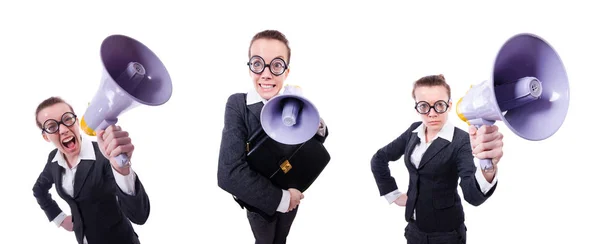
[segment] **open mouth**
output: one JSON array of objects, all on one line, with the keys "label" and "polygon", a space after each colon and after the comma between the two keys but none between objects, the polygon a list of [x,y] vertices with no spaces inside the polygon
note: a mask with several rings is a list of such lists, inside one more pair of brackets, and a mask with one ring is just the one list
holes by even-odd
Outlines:
[{"label": "open mouth", "polygon": [[70,136],[66,138],[65,138],[61,141],[63,146],[68,149],[71,150],[75,148],[76,142],[75,138],[74,136]]}]

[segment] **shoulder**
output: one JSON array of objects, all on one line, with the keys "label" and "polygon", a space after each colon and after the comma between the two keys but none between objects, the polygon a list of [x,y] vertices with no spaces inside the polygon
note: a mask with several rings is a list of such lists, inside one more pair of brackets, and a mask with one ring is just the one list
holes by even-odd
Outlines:
[{"label": "shoulder", "polygon": [[96,162],[101,161],[99,162],[105,161],[109,163],[111,162],[104,156],[99,147],[99,145],[97,141],[91,141],[92,145],[93,145],[96,161]]},{"label": "shoulder", "polygon": [[50,164],[53,160],[58,152],[58,149],[57,148],[53,149],[48,155],[47,162],[47,164]]},{"label": "shoulder", "polygon": [[57,148],[53,149],[49,154],[48,157],[48,161],[51,161],[56,155],[58,151],[58,149]]},{"label": "shoulder", "polygon": [[246,103],[246,93],[236,93],[229,95],[229,96],[226,103],[226,110],[232,110],[238,112],[236,113],[240,113],[245,109]]},{"label": "shoulder", "polygon": [[227,100],[227,104],[244,104],[245,102],[246,97],[246,93],[234,93],[229,96]]},{"label": "shoulder", "polygon": [[468,133],[464,130],[455,126],[454,125],[454,130],[453,141],[455,141],[461,144],[468,143],[470,143],[470,137]]},{"label": "shoulder", "polygon": [[418,122],[413,122],[404,133],[405,134],[409,134],[411,133],[416,129],[422,124],[422,121],[416,121]]},{"label": "shoulder", "polygon": [[408,137],[412,134],[415,129],[419,127],[422,123],[422,121],[416,121],[418,122],[414,122],[399,136],[408,139],[407,137]]},{"label": "shoulder", "polygon": [[421,125],[422,123],[422,121],[416,121],[418,122],[414,122],[410,125],[409,130],[411,131],[415,129]]},{"label": "shoulder", "polygon": [[246,104],[246,93],[236,93],[229,95],[229,96],[226,103],[226,107],[229,108],[233,108],[236,110],[241,111]]}]

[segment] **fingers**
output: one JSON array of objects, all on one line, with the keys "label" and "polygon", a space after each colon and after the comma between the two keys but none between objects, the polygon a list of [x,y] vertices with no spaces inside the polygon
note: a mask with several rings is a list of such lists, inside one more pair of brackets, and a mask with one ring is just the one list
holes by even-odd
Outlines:
[{"label": "fingers", "polygon": [[112,139],[109,141],[105,141],[104,148],[104,150],[110,154],[112,154],[112,151],[117,149],[118,147],[130,145],[131,143],[131,138],[127,137],[123,137],[119,138]]},{"label": "fingers", "polygon": [[480,127],[478,131],[477,129],[476,135],[470,137],[473,139],[477,142],[488,142],[496,139],[500,139],[504,136],[499,132],[496,126],[493,127],[497,129],[486,129],[491,127],[485,126],[484,127]]},{"label": "fingers", "polygon": [[471,136],[475,136],[477,131],[477,130],[476,126],[472,125],[470,126],[469,127],[469,133]]},{"label": "fingers", "polygon": [[478,131],[477,127],[473,125],[472,124],[469,128],[469,135],[471,143],[471,149],[474,149],[476,145],[477,141],[477,137]]},{"label": "fingers", "polygon": [[[471,146],[474,152],[474,153],[478,153],[479,151],[475,152],[476,149],[481,150],[480,146],[483,146],[483,150],[490,149],[490,146],[497,146],[493,143],[498,141],[502,141],[504,135],[496,130],[489,129],[486,131],[477,131],[477,132],[476,136],[471,136]],[[503,146],[501,145],[496,145],[499,146]]]},{"label": "fingers", "polygon": [[288,210],[288,212],[293,210],[300,204],[300,200],[296,200],[298,201],[292,201],[290,202],[290,206]]},{"label": "fingers", "polygon": [[112,140],[116,138],[128,137],[129,135],[127,131],[117,131],[109,132],[105,131],[102,136],[104,142],[105,141],[109,142]]},{"label": "fingers", "polygon": [[494,163],[498,163],[498,162],[501,158],[503,156],[503,152],[501,148],[497,148],[487,151],[485,151],[474,154],[475,156],[476,157],[480,159],[492,159],[493,164]]},{"label": "fingers", "polygon": [[494,125],[484,125],[479,128],[477,133],[480,134],[484,134],[493,133],[498,131],[498,126]]},{"label": "fingers", "polygon": [[303,198],[304,200],[304,194],[299,191],[298,190],[293,188],[289,188],[288,191],[289,191],[291,195],[290,200],[290,205],[288,209],[288,211],[291,211],[295,209],[300,203]]},{"label": "fingers", "polygon": [[499,132],[498,126],[492,125],[490,126],[481,126],[476,132],[473,136],[473,126],[470,127],[469,130],[471,140],[472,152],[474,156],[480,159],[491,159],[494,164],[498,163],[500,159],[503,155],[502,146],[503,148],[503,134]]},{"label": "fingers", "polygon": [[102,146],[102,148],[105,153],[107,157],[115,157],[123,153],[127,154],[130,158],[135,146],[131,145],[131,139],[128,132],[122,130],[120,126],[111,125],[106,130],[98,132],[98,138],[99,142]]},{"label": "fingers", "polygon": [[113,132],[120,131],[122,130],[120,126],[112,125],[108,126],[105,130],[105,133],[108,134],[112,133]]},{"label": "fingers", "polygon": [[96,134],[97,139],[99,142],[103,142],[104,141],[103,138],[105,131],[103,130],[99,130],[101,131],[97,131]]},{"label": "fingers", "polygon": [[503,146],[503,142],[500,137],[499,139],[494,139],[487,142],[479,143],[473,148],[472,152],[474,155],[477,154],[487,151],[499,149],[500,149],[500,151]]},{"label": "fingers", "polygon": [[119,155],[124,153],[125,154],[130,158],[131,156],[131,151],[132,153],[134,149],[134,145],[130,143],[126,144],[124,144],[116,146],[115,148],[110,151],[110,157],[115,157]]},{"label": "fingers", "polygon": [[400,197],[394,201],[395,204],[399,206],[405,206],[406,204],[407,198],[402,196]]}]

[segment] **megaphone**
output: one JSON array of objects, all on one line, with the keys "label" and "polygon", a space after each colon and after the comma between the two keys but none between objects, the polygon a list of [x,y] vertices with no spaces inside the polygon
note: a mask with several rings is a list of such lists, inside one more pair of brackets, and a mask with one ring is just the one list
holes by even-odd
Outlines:
[{"label": "megaphone", "polygon": [[[569,105],[569,84],[566,70],[557,52],[542,38],[532,34],[522,33],[514,36],[505,42],[496,56],[491,79],[471,87],[465,96],[458,101],[456,108],[457,113],[461,120],[477,127],[484,125],[490,125],[499,120],[503,121],[512,132],[527,140],[534,141],[545,140],[557,132],[565,120]],[[480,160],[481,167],[486,171],[492,169],[491,159]]]},{"label": "megaphone", "polygon": [[[100,86],[81,119],[80,127],[87,135],[95,136],[97,130],[105,130],[108,126],[116,124],[121,114],[141,104],[151,106],[158,106],[164,104],[170,99],[172,92],[172,84],[170,76],[161,60],[147,47],[138,41],[130,37],[122,35],[111,35],[103,40],[100,50],[101,61],[103,66]],[[120,154],[115,158],[121,167],[130,163],[126,154]]]},{"label": "megaphone", "polygon": [[272,98],[266,102],[260,114],[260,118],[263,129],[268,136],[279,143],[290,145],[296,145],[305,142],[314,136],[319,128],[320,120],[320,116],[316,107],[307,99],[302,96],[302,91],[300,87],[287,85],[283,93]]}]

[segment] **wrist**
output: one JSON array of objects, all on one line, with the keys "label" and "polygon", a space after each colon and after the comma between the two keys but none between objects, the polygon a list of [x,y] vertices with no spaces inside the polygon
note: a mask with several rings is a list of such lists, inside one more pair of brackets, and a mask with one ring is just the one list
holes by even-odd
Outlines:
[{"label": "wrist", "polygon": [[118,167],[114,166],[116,163],[117,162],[113,162],[113,164],[111,166],[114,170],[115,171],[120,174],[124,176],[126,176],[130,174],[131,172],[131,170],[129,166],[122,167]]}]

